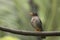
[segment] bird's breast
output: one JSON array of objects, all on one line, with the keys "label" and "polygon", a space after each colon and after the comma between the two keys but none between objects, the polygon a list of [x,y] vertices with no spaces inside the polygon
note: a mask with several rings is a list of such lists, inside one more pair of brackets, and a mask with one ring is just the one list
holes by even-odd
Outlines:
[{"label": "bird's breast", "polygon": [[36,17],[33,17],[31,20],[32,25],[35,27],[37,27],[36,22],[37,21]]}]

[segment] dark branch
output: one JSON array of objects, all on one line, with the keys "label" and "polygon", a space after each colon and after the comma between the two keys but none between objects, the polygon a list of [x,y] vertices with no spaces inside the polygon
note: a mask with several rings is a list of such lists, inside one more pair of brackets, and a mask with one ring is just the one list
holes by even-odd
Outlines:
[{"label": "dark branch", "polygon": [[23,35],[30,36],[60,36],[60,31],[55,31],[43,32],[39,32],[29,31],[25,31],[12,29],[7,28],[3,27],[0,27],[1,32],[2,31],[9,32],[15,34]]}]

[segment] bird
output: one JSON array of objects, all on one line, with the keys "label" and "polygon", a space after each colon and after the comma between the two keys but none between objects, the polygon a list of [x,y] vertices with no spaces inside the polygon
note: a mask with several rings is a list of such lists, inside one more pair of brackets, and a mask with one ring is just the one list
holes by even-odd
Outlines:
[{"label": "bird", "polygon": [[[31,10],[29,14],[31,15],[31,24],[34,29],[38,32],[40,32],[44,31],[42,24],[42,22],[38,15],[39,6],[35,3],[34,4],[33,0],[29,0],[29,5],[30,3]],[[44,36],[37,36],[37,40],[42,40],[42,38],[47,38]]]},{"label": "bird", "polygon": [[[42,22],[39,17],[37,13],[35,12],[30,12],[31,17],[32,16],[31,20],[31,24],[34,29],[38,32],[40,32],[44,31],[42,26]],[[47,37],[43,36],[37,36],[38,38],[38,40],[40,39],[41,40],[42,37],[43,39]]]}]

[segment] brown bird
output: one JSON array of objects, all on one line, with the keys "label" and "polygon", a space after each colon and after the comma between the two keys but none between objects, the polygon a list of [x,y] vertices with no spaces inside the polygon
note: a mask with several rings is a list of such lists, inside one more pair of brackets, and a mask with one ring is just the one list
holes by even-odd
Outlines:
[{"label": "brown bird", "polygon": [[[32,16],[31,22],[33,29],[34,27],[36,31],[40,32],[44,31],[42,26],[42,22],[41,22],[40,18],[39,18],[37,13],[32,13],[31,11],[30,15]],[[38,39],[39,40],[39,38],[45,38],[45,36],[38,36]]]}]

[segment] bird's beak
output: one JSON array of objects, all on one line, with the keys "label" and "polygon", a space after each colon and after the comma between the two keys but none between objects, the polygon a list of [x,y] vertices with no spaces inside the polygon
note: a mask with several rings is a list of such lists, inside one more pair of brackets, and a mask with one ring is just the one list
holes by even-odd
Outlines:
[{"label": "bird's beak", "polygon": [[30,12],[29,15],[33,16],[33,14],[34,13]]}]

